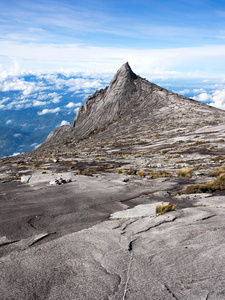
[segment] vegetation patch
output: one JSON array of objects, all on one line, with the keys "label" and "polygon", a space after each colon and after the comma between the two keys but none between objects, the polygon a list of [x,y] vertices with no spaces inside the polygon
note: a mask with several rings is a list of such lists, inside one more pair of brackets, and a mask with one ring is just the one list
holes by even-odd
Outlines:
[{"label": "vegetation patch", "polygon": [[153,177],[155,179],[157,178],[170,177],[172,176],[172,174],[166,171],[161,171],[157,172],[155,171],[151,171],[153,172],[148,172],[147,176],[148,175],[149,175]]},{"label": "vegetation patch", "polygon": [[129,169],[131,170],[127,170],[126,174],[129,175],[136,175],[137,173],[137,171],[135,170]]},{"label": "vegetation patch", "polygon": [[167,204],[169,205],[158,204],[156,207],[155,213],[158,214],[162,214],[166,213],[170,211],[174,211],[177,205],[178,204]]},{"label": "vegetation patch", "polygon": [[118,167],[117,173],[120,174],[124,173],[124,170],[121,166],[119,169]]},{"label": "vegetation patch", "polygon": [[214,169],[214,172],[213,172],[209,174],[210,176],[217,177],[222,174],[225,173],[225,165],[221,165],[223,166]]},{"label": "vegetation patch", "polygon": [[146,176],[145,175],[145,171],[141,169],[141,170],[138,171],[137,174],[142,177]]},{"label": "vegetation patch", "polygon": [[208,183],[202,184],[197,184],[189,186],[177,192],[177,194],[187,194],[206,193],[212,193],[216,191],[221,191],[225,190],[225,174],[223,173],[218,176],[216,180],[207,182]]},{"label": "vegetation patch", "polygon": [[182,169],[177,172],[178,175],[182,177],[191,178],[192,176],[192,172],[193,168],[185,168],[187,169]]},{"label": "vegetation patch", "polygon": [[225,159],[225,157],[220,155],[212,159],[214,162],[218,162]]}]

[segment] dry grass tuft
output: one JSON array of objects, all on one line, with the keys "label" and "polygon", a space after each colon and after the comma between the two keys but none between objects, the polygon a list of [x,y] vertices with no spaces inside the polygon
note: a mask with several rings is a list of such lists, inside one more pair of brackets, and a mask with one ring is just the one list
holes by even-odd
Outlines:
[{"label": "dry grass tuft", "polygon": [[225,173],[221,173],[217,178],[218,181],[225,181]]},{"label": "dry grass tuft", "polygon": [[145,171],[141,169],[141,170],[138,171],[137,174],[142,177],[145,176]]},{"label": "dry grass tuft", "polygon": [[189,186],[188,186],[177,192],[177,194],[187,194],[206,193],[212,193],[216,191],[221,191],[225,190],[225,174],[222,174],[218,176],[218,178],[214,181],[210,181],[204,184],[197,184]]},{"label": "dry grass tuft", "polygon": [[174,211],[177,205],[178,204],[170,204],[166,205],[160,204],[156,206],[156,208],[155,213],[158,214],[162,214],[166,213],[170,211]]},{"label": "dry grass tuft", "polygon": [[215,168],[213,173],[212,173],[208,175],[213,176],[217,177],[224,173],[225,173],[225,165],[220,166],[222,167],[216,168]]},{"label": "dry grass tuft", "polygon": [[161,171],[157,172],[155,171],[151,171],[153,172],[149,172],[148,175],[152,176],[153,179],[167,177],[171,177],[172,175],[172,174],[166,171]]},{"label": "dry grass tuft", "polygon": [[125,173],[128,175],[136,175],[137,171],[135,170],[130,169],[131,170],[129,170]]},{"label": "dry grass tuft", "polygon": [[193,168],[185,168],[187,169],[182,169],[177,172],[178,175],[182,177],[191,178],[192,176],[192,172]]},{"label": "dry grass tuft", "polygon": [[120,174],[124,173],[124,170],[121,166],[119,169],[118,167],[117,173]]}]

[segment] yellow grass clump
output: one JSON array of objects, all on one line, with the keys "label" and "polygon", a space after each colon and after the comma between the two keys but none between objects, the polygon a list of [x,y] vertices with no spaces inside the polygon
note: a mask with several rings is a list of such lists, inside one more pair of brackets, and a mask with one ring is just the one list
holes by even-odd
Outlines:
[{"label": "yellow grass clump", "polygon": [[167,204],[169,205],[158,204],[156,207],[155,213],[158,214],[162,214],[166,213],[170,211],[174,211],[177,205],[178,204]]},{"label": "yellow grass clump", "polygon": [[185,177],[190,178],[192,176],[192,172],[193,168],[185,168],[187,169],[182,169],[177,172],[178,175],[182,177]]},{"label": "yellow grass clump", "polygon": [[209,175],[217,177],[219,176],[224,173],[225,173],[225,165],[220,166],[222,167],[218,167],[214,169],[214,172]]},{"label": "yellow grass clump", "polygon": [[137,174],[142,177],[145,176],[145,171],[141,169],[141,170],[138,171]]},{"label": "yellow grass clump", "polygon": [[118,168],[117,172],[118,174],[122,174],[124,171],[125,170],[121,167],[119,168]]}]

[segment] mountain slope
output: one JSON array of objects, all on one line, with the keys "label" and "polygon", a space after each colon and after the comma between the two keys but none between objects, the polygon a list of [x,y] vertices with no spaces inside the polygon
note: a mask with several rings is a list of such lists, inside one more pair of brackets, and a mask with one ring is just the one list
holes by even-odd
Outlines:
[{"label": "mountain slope", "polygon": [[[221,110],[185,97],[171,91],[169,91],[134,74],[127,62],[117,71],[109,86],[104,89],[96,91],[93,95],[89,96],[87,100],[78,112],[72,126],[65,126],[58,128],[51,133],[43,144],[37,151],[61,146],[65,152],[65,146],[77,145],[81,141],[89,141],[85,144],[85,148],[92,144],[99,143],[103,146],[115,142],[122,141],[136,140],[140,139],[145,140],[151,139],[158,134],[165,134],[167,130],[173,130],[185,128],[185,132],[208,125],[218,125],[224,122],[225,112]],[[89,139],[94,139],[93,143]]]}]

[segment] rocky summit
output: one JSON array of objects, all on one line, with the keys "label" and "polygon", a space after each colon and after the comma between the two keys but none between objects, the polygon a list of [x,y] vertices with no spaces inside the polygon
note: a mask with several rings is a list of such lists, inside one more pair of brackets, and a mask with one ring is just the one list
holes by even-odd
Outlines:
[{"label": "rocky summit", "polygon": [[159,300],[166,299],[198,300],[203,299],[220,300],[225,299],[225,247],[224,220],[225,214],[225,112],[164,89],[135,74],[126,62],[116,73],[109,86],[90,95],[77,114],[72,126],[63,126],[54,130],[43,144],[33,152],[0,160],[0,289],[1,299],[52,299],[74,299],[78,300],[121,299]]}]

